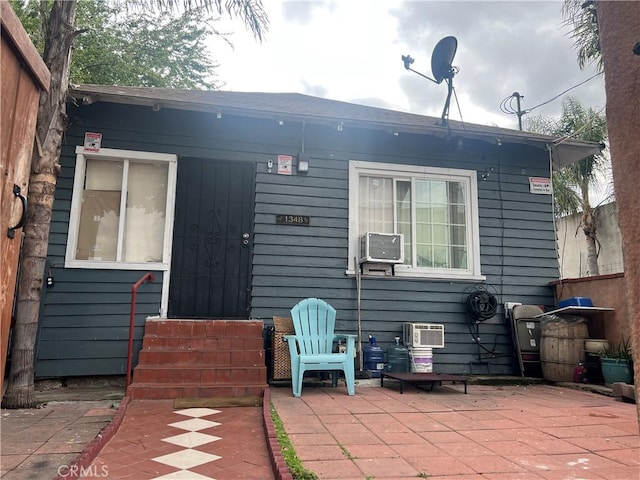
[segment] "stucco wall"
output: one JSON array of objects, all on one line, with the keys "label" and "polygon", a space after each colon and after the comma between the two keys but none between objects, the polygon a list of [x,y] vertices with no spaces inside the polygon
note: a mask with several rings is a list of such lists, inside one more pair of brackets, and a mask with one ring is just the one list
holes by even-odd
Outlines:
[{"label": "stucco wall", "polygon": [[[561,278],[576,278],[589,276],[587,265],[587,252],[585,236],[580,226],[581,214],[575,214],[558,219],[556,223],[559,260]],[[596,216],[597,238],[600,243],[600,249],[598,259],[599,274],[603,275],[623,272],[622,240],[618,225],[617,206],[615,202],[596,208]]]},{"label": "stucco wall", "polygon": [[[640,39],[640,2],[596,1],[600,35],[600,41],[604,64],[607,100],[606,111],[612,160],[612,168],[619,212],[619,223],[623,238],[623,247],[626,269],[627,297],[630,320],[632,324],[634,356],[636,360],[634,364],[636,382],[636,398],[640,398],[640,356],[640,244],[638,240],[640,236],[640,204],[638,200],[638,186],[640,182],[640,155],[638,155],[638,138],[637,133],[640,127],[640,55],[634,55],[634,47]],[[638,402],[638,418],[640,418],[640,402]]]}]

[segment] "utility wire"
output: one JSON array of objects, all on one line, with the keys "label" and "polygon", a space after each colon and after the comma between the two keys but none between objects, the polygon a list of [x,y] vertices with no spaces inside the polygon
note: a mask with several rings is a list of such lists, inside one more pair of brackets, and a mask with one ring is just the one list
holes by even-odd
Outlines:
[{"label": "utility wire", "polygon": [[548,100],[525,111],[525,113],[529,113],[534,110],[551,102],[555,100],[571,90],[576,88],[588,82],[594,78],[598,76],[603,74],[603,72],[598,72],[585,80],[565,90],[559,94]]},{"label": "utility wire", "polygon": [[[526,110],[521,110],[518,108],[514,107],[514,101],[517,102],[519,94],[516,92],[504,98],[500,104],[500,109],[504,114],[517,115],[521,116],[528,113],[557,99],[568,92],[588,82],[598,76],[603,74],[603,72],[598,72],[585,80],[567,89],[548,100]],[[520,98],[524,98],[521,95]]]}]

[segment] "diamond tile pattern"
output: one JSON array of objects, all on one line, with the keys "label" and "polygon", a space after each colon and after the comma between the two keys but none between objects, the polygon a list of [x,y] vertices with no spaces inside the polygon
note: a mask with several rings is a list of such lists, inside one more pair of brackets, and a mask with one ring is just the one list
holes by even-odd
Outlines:
[{"label": "diamond tile pattern", "polygon": [[198,418],[193,418],[195,419],[186,420],[170,424],[169,426],[185,430],[192,431],[192,432],[201,430],[212,427],[219,426],[220,424],[216,422],[205,420]]},{"label": "diamond tile pattern", "polygon": [[217,426],[221,423],[205,420],[200,417],[221,413],[217,410],[204,408],[195,408],[184,411],[176,411],[175,413],[194,417],[192,419],[169,424],[169,426],[186,430],[189,432],[162,439],[163,441],[184,447],[184,449],[173,453],[153,458],[152,460],[161,463],[180,469],[183,472],[175,472],[176,475],[189,474],[183,477],[172,477],[175,478],[193,478],[192,475],[196,472],[186,472],[191,468],[215,461],[223,457],[220,456],[192,449],[221,439],[217,436],[200,433],[197,431]]},{"label": "diamond tile pattern", "polygon": [[212,478],[202,475],[198,474],[194,472],[186,470],[182,470],[166,475],[160,476],[153,480],[209,480]]},{"label": "diamond tile pattern", "polygon": [[171,466],[184,470],[213,461],[218,460],[220,456],[208,454],[206,453],[191,449],[186,449],[173,453],[151,459],[152,460]]},{"label": "diamond tile pattern", "polygon": [[220,438],[212,435],[195,432],[191,432],[182,434],[167,438],[162,440],[179,446],[187,448],[192,448],[209,443],[215,441],[220,440]]}]

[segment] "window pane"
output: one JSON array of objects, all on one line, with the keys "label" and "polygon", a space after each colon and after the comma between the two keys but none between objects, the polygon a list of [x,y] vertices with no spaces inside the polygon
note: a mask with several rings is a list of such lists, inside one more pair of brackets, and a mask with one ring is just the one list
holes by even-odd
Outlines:
[{"label": "window pane", "polygon": [[416,248],[417,252],[417,256],[416,267],[433,267],[433,247],[430,245],[422,244],[418,244]]},{"label": "window pane", "polygon": [[432,217],[434,223],[446,223],[448,220],[448,209],[446,205],[433,205],[432,210]]},{"label": "window pane", "polygon": [[452,205],[450,208],[451,224],[464,225],[466,221],[466,210],[464,205]]},{"label": "window pane", "polygon": [[448,253],[449,249],[447,247],[437,246],[433,248],[434,254],[434,262],[433,266],[436,268],[450,268],[448,257]]},{"label": "window pane", "polygon": [[431,208],[427,205],[416,205],[416,221],[420,223],[432,222],[432,212]]},{"label": "window pane", "polygon": [[433,225],[433,244],[438,245],[449,245],[448,236],[448,227],[444,225]]},{"label": "window pane", "polygon": [[466,248],[460,247],[452,247],[451,250],[452,259],[452,263],[451,267],[459,269],[467,269],[467,257]]},{"label": "window pane", "polygon": [[448,204],[447,189],[447,182],[443,181],[430,181],[430,201],[435,204]]},{"label": "window pane", "polygon": [[161,262],[163,258],[164,233],[166,212],[166,197],[168,178],[168,164],[138,163],[130,162],[128,177],[126,215],[124,231],[123,260],[131,262]]},{"label": "window pane", "polygon": [[462,227],[456,226],[452,226],[450,230],[451,232],[451,245],[462,246],[466,246],[466,229],[463,225]]},{"label": "window pane", "polygon": [[417,259],[416,267],[447,268],[466,268],[467,256],[465,186],[464,182],[444,181],[420,178],[415,180],[416,190],[416,219]]},{"label": "window pane", "polygon": [[367,232],[394,233],[393,203],[393,178],[379,177],[361,176],[359,180],[359,236]]},{"label": "window pane", "polygon": [[457,204],[464,205],[465,203],[464,184],[461,182],[448,182],[449,190],[449,203],[453,204]]},{"label": "window pane", "polygon": [[85,186],[81,208],[76,253],[75,258],[79,260],[112,261],[116,260],[119,224],[121,191],[123,165],[123,161],[108,161],[88,159],[86,163]]},{"label": "window pane", "polygon": [[396,217],[397,233],[404,234],[404,249],[405,259],[404,264],[412,265],[412,240],[411,205],[411,182],[407,181],[396,181]]},{"label": "window pane", "polygon": [[431,224],[416,224],[416,238],[418,243],[427,244],[432,244],[433,242],[432,232],[433,228]]}]

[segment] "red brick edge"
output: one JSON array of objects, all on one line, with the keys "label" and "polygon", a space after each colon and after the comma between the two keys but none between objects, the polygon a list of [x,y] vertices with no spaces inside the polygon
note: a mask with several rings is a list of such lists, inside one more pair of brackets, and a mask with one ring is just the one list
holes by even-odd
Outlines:
[{"label": "red brick edge", "polygon": [[265,435],[274,473],[276,480],[294,480],[287,466],[278,441],[274,423],[271,416],[270,407],[270,391],[268,386],[264,391],[263,396],[263,420]]},{"label": "red brick edge", "polygon": [[121,401],[117,412],[108,425],[103,428],[100,432],[83,450],[71,463],[66,470],[68,472],[64,475],[59,475],[53,480],[74,480],[80,478],[81,473],[85,474],[88,468],[101,450],[105,445],[115,434],[123,421],[130,398],[126,395]]}]

